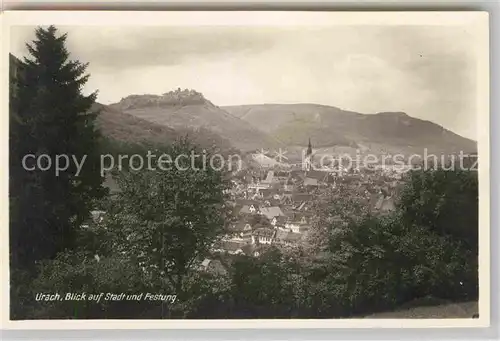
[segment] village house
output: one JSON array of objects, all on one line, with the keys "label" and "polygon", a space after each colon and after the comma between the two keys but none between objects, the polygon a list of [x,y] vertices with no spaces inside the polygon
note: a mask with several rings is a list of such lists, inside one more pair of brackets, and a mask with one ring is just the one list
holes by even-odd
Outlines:
[{"label": "village house", "polygon": [[103,223],[106,217],[106,212],[101,210],[92,210],[91,212],[90,210],[90,215],[89,219],[85,220],[80,226],[80,228],[85,229],[93,228],[98,227],[99,224]]},{"label": "village house", "polygon": [[302,182],[303,180],[303,175],[304,171],[302,170],[295,169],[291,171],[290,172],[289,180],[290,180],[294,183]]},{"label": "village house", "polygon": [[244,215],[247,214],[257,214],[259,211],[259,206],[255,204],[252,204],[248,205],[243,205],[240,210],[239,213]]},{"label": "village house", "polygon": [[303,211],[305,209],[307,202],[303,201],[305,202],[302,202],[298,205],[293,205],[293,209],[297,211]]},{"label": "village house", "polygon": [[275,227],[275,228],[284,227],[287,221],[287,217],[285,216],[276,216],[270,221],[271,225]]},{"label": "village house", "polygon": [[376,208],[381,212],[390,212],[395,210],[395,205],[394,198],[390,196],[389,197],[385,197],[383,201],[379,207]]},{"label": "village house", "polygon": [[262,184],[266,184],[270,186],[275,184],[279,184],[280,182],[280,180],[276,177],[274,176],[274,172],[275,171],[271,170],[267,172],[266,178],[261,181],[260,183]]},{"label": "village house", "polygon": [[316,170],[311,170],[305,173],[305,179],[313,179],[317,181],[317,183],[327,183],[328,181],[329,176],[329,172]]},{"label": "village house", "polygon": [[275,233],[275,231],[271,229],[265,228],[258,228],[253,231],[252,236],[252,244],[265,244],[269,245],[272,243]]},{"label": "village house", "polygon": [[251,238],[252,231],[252,227],[251,224],[245,221],[241,221],[231,225],[228,232],[228,237],[233,240],[237,240],[242,241],[247,240],[248,242]]},{"label": "village house", "polygon": [[275,206],[271,207],[261,207],[260,210],[260,214],[264,215],[267,219],[271,220],[275,217],[281,216],[285,216],[280,207],[278,206]]},{"label": "village house", "polygon": [[243,199],[239,198],[241,199],[236,199],[236,204],[240,206],[249,205],[259,205],[259,201],[255,200],[247,199]]},{"label": "village house", "polygon": [[290,174],[290,172],[289,171],[277,170],[279,171],[275,171],[274,175],[279,181],[283,181],[288,179]]},{"label": "village house", "polygon": [[380,192],[381,193],[370,195],[370,198],[368,203],[369,209],[373,212],[386,213],[394,210],[395,209],[395,205],[394,198],[390,196],[385,196],[384,193]]},{"label": "village house", "polygon": [[292,204],[293,202],[293,198],[292,200],[293,195],[291,191],[286,191],[282,194],[281,199],[281,203],[284,204]]},{"label": "village house", "polygon": [[282,203],[280,202],[282,201],[271,198],[272,199],[264,200],[263,202],[266,207],[278,206]]},{"label": "village house", "polygon": [[279,200],[281,199],[281,195],[279,194],[279,190],[274,188],[269,188],[267,189],[262,189],[258,190],[259,196],[260,198],[265,199],[271,199]]},{"label": "village house", "polygon": [[247,182],[247,188],[249,189],[253,189],[255,190],[268,188],[270,187],[270,183],[262,182],[260,178],[257,176],[252,176],[252,180],[251,182]]},{"label": "village house", "polygon": [[103,222],[106,212],[101,210],[94,210],[90,212],[92,220],[95,223],[99,223]]},{"label": "village house", "polygon": [[265,183],[261,183],[260,182],[256,183],[253,183],[248,185],[247,188],[250,189],[258,190],[261,189],[266,189],[270,187],[270,184]]},{"label": "village house", "polygon": [[294,190],[294,184],[291,178],[287,178],[284,183],[283,186],[284,191],[290,191],[290,192]]},{"label": "village house", "polygon": [[223,275],[227,274],[227,270],[219,259],[214,259],[214,260],[206,258],[202,262],[199,267],[199,270],[202,271],[216,275]]},{"label": "village house", "polygon": [[304,179],[303,186],[307,188],[308,187],[318,187],[318,180],[314,178],[311,178],[307,177]]},{"label": "village house", "polygon": [[293,218],[289,219],[285,224],[285,229],[292,231],[290,232],[299,233],[303,233],[309,230],[310,228],[310,222],[309,218],[305,215],[299,214],[295,214]]},{"label": "village house", "polygon": [[296,203],[307,202],[314,200],[312,195],[308,193],[303,193],[297,192],[292,194],[292,202]]}]

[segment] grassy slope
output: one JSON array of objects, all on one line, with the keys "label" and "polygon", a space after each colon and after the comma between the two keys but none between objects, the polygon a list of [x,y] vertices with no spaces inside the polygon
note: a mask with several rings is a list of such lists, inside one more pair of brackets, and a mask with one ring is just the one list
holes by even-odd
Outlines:
[{"label": "grassy slope", "polygon": [[162,145],[169,144],[181,136],[189,136],[194,142],[199,144],[204,147],[208,147],[216,145],[225,150],[231,149],[232,145],[229,141],[210,131],[203,129],[199,129],[195,130],[186,128],[175,129],[143,119],[97,103],[93,108],[100,112],[97,118],[97,124],[105,137],[118,142],[133,144],[147,144]]},{"label": "grassy slope", "polygon": [[111,105],[111,107],[138,118],[177,130],[184,129],[187,127],[194,129],[202,129],[210,131],[228,141],[235,147],[241,150],[247,151],[254,150],[261,148],[274,148],[280,146],[280,142],[276,140],[269,135],[252,126],[245,121],[231,115],[224,110],[208,102],[203,104],[187,105],[176,105],[154,106],[149,105],[132,107],[123,107],[118,103]]}]

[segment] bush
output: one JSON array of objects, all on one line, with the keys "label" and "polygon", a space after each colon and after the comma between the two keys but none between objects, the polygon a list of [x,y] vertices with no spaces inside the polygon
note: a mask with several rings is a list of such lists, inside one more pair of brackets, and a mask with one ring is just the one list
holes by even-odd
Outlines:
[{"label": "bush", "polygon": [[230,295],[233,303],[232,312],[232,318],[255,318],[286,317],[290,315],[294,305],[293,292],[291,282],[293,273],[291,268],[291,264],[285,259],[279,250],[272,248],[262,254],[259,258],[255,258],[246,256],[238,256],[233,262],[230,271],[231,284]]},{"label": "bush", "polygon": [[[117,318],[136,317],[141,311],[152,308],[143,302],[125,301],[105,301],[103,297],[98,304],[96,301],[89,301],[88,297],[92,294],[109,293],[140,293],[147,290],[141,269],[125,259],[117,257],[102,258],[98,261],[87,254],[82,252],[70,252],[59,254],[56,259],[44,262],[40,267],[39,275],[32,283],[32,297],[40,293],[60,293],[62,301],[33,301],[34,313],[34,318],[52,318],[67,319],[90,318]],[[87,300],[65,300],[66,293],[86,293]],[[150,291],[155,289],[149,287]]]},{"label": "bush", "polygon": [[462,243],[445,236],[440,236],[427,227],[405,224],[400,214],[397,212],[389,216],[374,217],[368,215],[360,222],[349,225],[333,237],[330,245],[335,263],[328,266],[331,273],[338,274],[335,283],[345,283],[345,306],[349,306],[353,313],[358,314],[390,309],[410,300],[430,295],[441,298],[456,300],[477,298],[477,265],[472,254]]},{"label": "bush", "polygon": [[450,171],[439,169],[437,170],[415,171],[410,172],[407,177],[408,182],[402,193],[399,206],[406,224],[423,226],[442,236],[449,236],[464,243],[467,248],[477,253],[478,247],[478,183],[477,172],[469,171]]}]

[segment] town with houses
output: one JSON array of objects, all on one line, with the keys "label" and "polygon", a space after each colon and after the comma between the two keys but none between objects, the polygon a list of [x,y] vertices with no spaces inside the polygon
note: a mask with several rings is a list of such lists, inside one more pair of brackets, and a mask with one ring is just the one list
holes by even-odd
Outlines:
[{"label": "town with houses", "polygon": [[[213,259],[206,258],[201,263],[200,270],[223,272],[225,267],[221,264],[220,258],[228,259],[233,255],[243,255],[257,257],[272,245],[281,248],[291,248],[307,243],[307,237],[314,221],[314,204],[317,200],[327,196],[331,190],[341,186],[352,194],[365,200],[367,207],[375,214],[384,214],[395,209],[395,196],[402,187],[401,176],[408,169],[363,167],[343,170],[340,164],[337,169],[320,170],[316,167],[310,139],[304,161],[298,164],[267,167],[263,166],[247,167],[234,173],[231,180],[232,186],[229,193],[233,219],[228,225],[226,235],[212,249]],[[92,211],[93,222],[102,221],[105,211]]]},{"label": "town with houses", "polygon": [[[337,170],[319,170],[314,167],[314,156],[310,140],[309,142],[304,162],[293,167],[250,167],[237,173],[232,180],[233,185],[230,192],[234,221],[229,224],[228,233],[213,249],[214,254],[227,258],[232,255],[244,255],[257,257],[272,245],[281,248],[291,248],[307,243],[307,237],[314,222],[314,204],[316,200],[326,197],[331,190],[341,186],[351,193],[364,199],[369,209],[375,214],[384,214],[395,209],[394,197],[402,187],[402,173],[408,169],[376,169],[366,168],[351,170],[344,170],[341,165]],[[203,270],[225,272],[220,260],[220,256],[215,259],[205,259],[200,266]]]}]

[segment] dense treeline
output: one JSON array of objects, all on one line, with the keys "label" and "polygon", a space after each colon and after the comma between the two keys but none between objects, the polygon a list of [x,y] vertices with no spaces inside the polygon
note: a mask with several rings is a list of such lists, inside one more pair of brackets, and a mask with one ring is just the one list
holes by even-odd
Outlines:
[{"label": "dense treeline", "polygon": [[[80,91],[87,78],[84,64],[68,61],[68,54],[64,46],[65,35],[59,37],[55,28],[37,29],[37,39],[30,48],[31,58],[23,62],[26,78],[19,81],[20,89],[11,111],[10,239],[11,262],[11,319],[54,318],[327,318],[358,316],[396,308],[406,302],[425,297],[456,301],[478,299],[477,255],[478,207],[477,174],[473,172],[437,170],[409,172],[397,209],[389,215],[374,216],[348,191],[339,187],[327,200],[318,203],[317,217],[307,245],[281,249],[272,247],[258,257],[211,254],[212,247],[224,234],[227,223],[231,218],[226,196],[229,184],[224,173],[208,168],[196,170],[188,164],[185,171],[174,168],[167,171],[134,171],[125,169],[115,176],[121,191],[111,198],[103,188],[99,170],[92,166],[77,178],[70,168],[59,178],[43,172],[28,172],[20,167],[23,153],[85,153],[95,160],[101,153],[142,153],[151,146],[126,145],[101,138],[93,123],[94,117],[86,114],[96,96],[83,96]],[[86,300],[36,301],[37,293],[95,293],[156,293],[177,295],[175,302],[111,300],[90,301]],[[187,139],[181,139],[170,145],[158,147],[172,155],[189,154],[198,148]],[[104,218],[82,227],[82,222],[89,219],[90,210],[97,207],[107,212]],[[219,267],[202,269],[199,264],[206,258],[213,259]]]},{"label": "dense treeline", "polygon": [[[394,309],[414,299],[431,297],[449,301],[475,300],[478,292],[477,256],[459,234],[440,235],[427,226],[408,224],[403,209],[381,218],[366,214],[345,224],[335,220],[327,228],[329,236],[323,252],[319,253],[300,247],[284,250],[272,248],[257,258],[246,256],[211,256],[219,261],[225,270],[214,272],[201,271],[196,267],[175,266],[177,258],[186,260],[198,246],[192,245],[169,243],[167,254],[162,255],[159,245],[147,236],[137,237],[131,242],[122,234],[133,231],[154,236],[156,223],[164,222],[166,231],[171,231],[171,238],[191,238],[162,220],[167,219],[161,214],[151,216],[151,220],[144,220],[157,206],[158,199],[145,181],[156,175],[141,175],[129,184],[133,193],[139,192],[156,199],[145,204],[140,195],[122,202],[113,202],[111,210],[116,218],[102,223],[99,228],[82,231],[80,246],[77,250],[61,254],[57,259],[45,262],[31,289],[35,292],[121,292],[134,293],[147,292],[176,293],[183,296],[182,300],[162,307],[158,302],[59,302],[50,305],[45,302],[34,303],[35,315],[65,318],[327,318],[356,316]],[[183,275],[180,287],[174,279],[170,280],[160,270],[163,261],[178,269]],[[337,201],[337,205],[327,206],[325,210],[337,211],[342,204]],[[134,206],[140,211],[140,221],[135,214],[129,215]],[[144,263],[139,259],[145,259],[151,270],[144,272]],[[202,230],[188,232],[208,237]],[[93,258],[97,253],[100,257],[99,262]],[[469,204],[475,204],[472,197]]]}]

